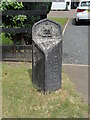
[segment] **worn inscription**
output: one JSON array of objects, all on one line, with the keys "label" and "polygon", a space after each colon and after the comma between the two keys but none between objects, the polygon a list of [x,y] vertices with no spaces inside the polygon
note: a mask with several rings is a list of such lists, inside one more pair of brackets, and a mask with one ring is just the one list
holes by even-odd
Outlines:
[{"label": "worn inscription", "polygon": [[[53,60],[49,62],[49,80],[54,79],[55,82],[57,80],[58,70],[58,57],[56,56],[55,55]],[[55,67],[52,67],[53,66]]]},{"label": "worn inscription", "polygon": [[44,37],[48,37],[56,39],[54,38],[59,39],[61,38],[60,33],[61,35],[60,27],[59,29],[58,25],[54,24],[51,22],[47,20],[42,23],[35,26],[37,27],[34,29],[34,36],[33,34],[34,39],[39,38],[37,39],[42,38],[44,39]]},{"label": "worn inscription", "polygon": [[57,78],[58,70],[58,57],[56,56],[54,56],[54,80],[58,79]]}]

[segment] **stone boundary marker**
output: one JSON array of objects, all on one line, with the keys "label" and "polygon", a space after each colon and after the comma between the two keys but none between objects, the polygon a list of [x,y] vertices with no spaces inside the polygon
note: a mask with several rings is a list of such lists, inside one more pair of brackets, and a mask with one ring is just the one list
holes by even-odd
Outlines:
[{"label": "stone boundary marker", "polygon": [[61,26],[54,22],[50,20],[46,19],[45,19],[38,22],[33,26],[32,31],[33,48],[32,51],[32,81],[39,89],[44,91],[45,92],[49,92],[57,90],[61,88],[61,81],[62,63],[62,31]]}]

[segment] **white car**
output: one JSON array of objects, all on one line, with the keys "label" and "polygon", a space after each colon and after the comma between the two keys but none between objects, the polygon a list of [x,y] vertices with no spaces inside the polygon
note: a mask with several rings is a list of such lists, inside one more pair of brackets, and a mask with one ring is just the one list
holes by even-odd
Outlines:
[{"label": "white car", "polygon": [[81,0],[78,7],[77,6],[75,19],[76,24],[78,24],[80,20],[90,20],[90,0]]},{"label": "white car", "polygon": [[64,2],[52,2],[51,10],[65,10],[66,8],[66,3]]}]

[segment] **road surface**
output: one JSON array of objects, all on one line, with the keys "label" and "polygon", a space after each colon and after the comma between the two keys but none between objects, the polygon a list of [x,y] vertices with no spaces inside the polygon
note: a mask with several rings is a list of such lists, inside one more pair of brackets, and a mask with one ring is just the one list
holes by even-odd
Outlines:
[{"label": "road surface", "polygon": [[87,23],[85,26],[83,23],[78,26],[76,26],[74,25],[74,21],[75,20],[71,19],[70,20],[67,27],[63,37],[63,63],[68,64],[83,64],[87,65],[88,63],[88,27]]}]

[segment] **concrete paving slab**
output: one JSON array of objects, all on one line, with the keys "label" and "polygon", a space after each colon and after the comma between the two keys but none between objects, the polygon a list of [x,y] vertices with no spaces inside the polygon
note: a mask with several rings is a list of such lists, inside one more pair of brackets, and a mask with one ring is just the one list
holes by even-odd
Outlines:
[{"label": "concrete paving slab", "polygon": [[88,66],[80,65],[81,66],[77,65],[67,65],[69,64],[65,65],[63,63],[63,69],[64,71],[72,81],[75,85],[76,90],[80,95],[81,93],[82,98],[83,96],[83,101],[86,102],[88,102]]}]

